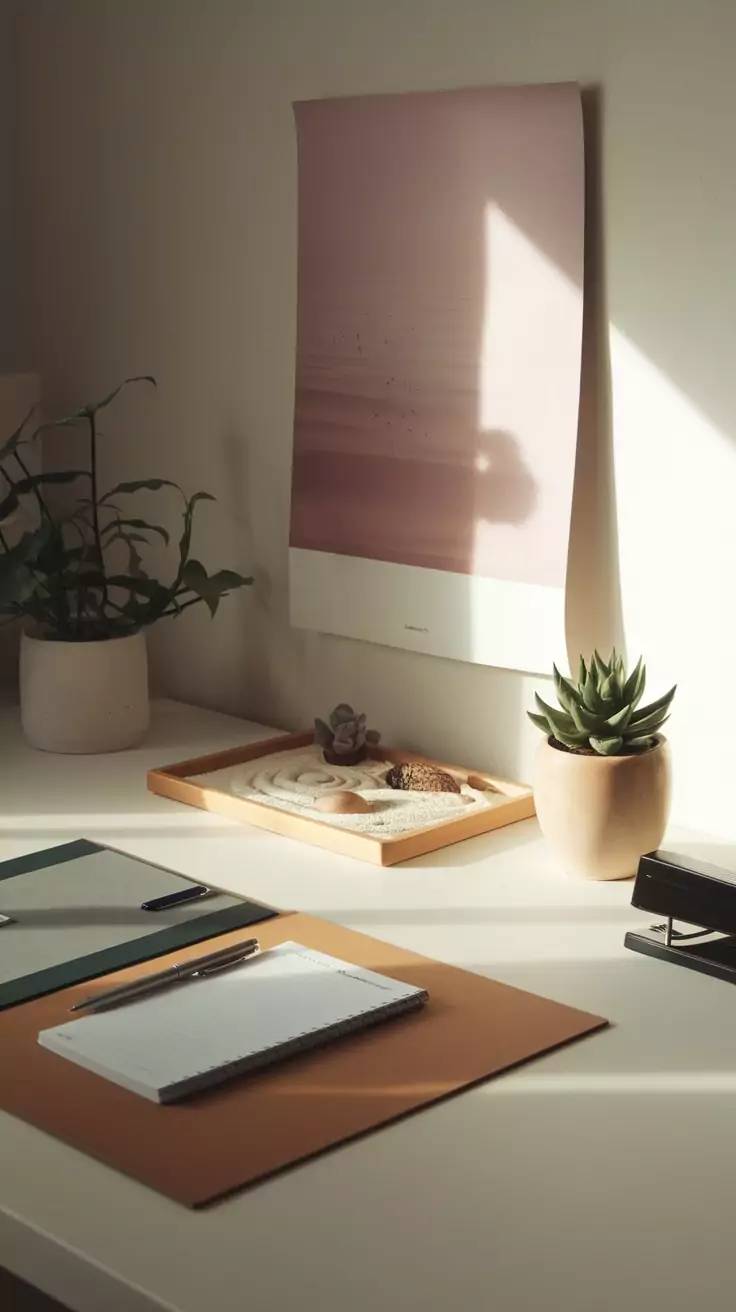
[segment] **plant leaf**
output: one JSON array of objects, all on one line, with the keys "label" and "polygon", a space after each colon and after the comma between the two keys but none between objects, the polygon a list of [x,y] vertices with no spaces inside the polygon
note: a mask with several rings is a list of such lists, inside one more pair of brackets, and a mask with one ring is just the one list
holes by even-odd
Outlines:
[{"label": "plant leaf", "polygon": [[600,730],[604,721],[604,713],[591,712],[584,704],[578,703],[575,705],[571,705],[570,711],[573,719],[578,730],[583,731],[589,734]]},{"label": "plant leaf", "polygon": [[108,406],[126,385],[140,381],[146,381],[156,386],[156,379],[150,375],[133,376],[126,379],[98,402],[91,402],[84,405],[79,410],[64,418],[48,421],[34,431],[33,439],[45,431],[76,425],[91,418],[100,410]]},{"label": "plant leaf", "polygon": [[599,755],[614,755],[618,753],[623,744],[623,738],[619,737],[602,738],[590,737],[590,744]]},{"label": "plant leaf", "polygon": [[627,752],[634,753],[649,750],[654,744],[654,738],[648,735],[630,739],[626,739],[626,748]]},{"label": "plant leaf", "polygon": [[165,487],[173,488],[184,497],[184,493],[178,484],[166,479],[152,478],[146,479],[129,481],[120,483],[106,493],[99,501],[100,506],[109,502],[110,498],[120,493],[127,494],[132,494],[142,490],[157,491]]},{"label": "plant leaf", "polygon": [[138,542],[146,545],[150,545],[147,537],[140,533],[134,532],[128,533],[121,531],[110,535],[107,541],[108,545],[118,540],[123,541],[127,543]]},{"label": "plant leaf", "polygon": [[106,408],[115,398],[123,388],[130,384],[142,381],[150,383],[155,387],[157,386],[155,378],[151,375],[141,375],[127,378],[109,393],[100,401],[93,403],[88,403],[79,410],[78,416],[84,418],[89,418],[96,414],[99,410]]},{"label": "plant leaf", "polygon": [[657,730],[669,719],[669,715],[666,708],[655,711],[653,714],[630,724],[629,729],[632,736],[636,736],[649,735]]},{"label": "plant leaf", "polygon": [[150,599],[160,599],[160,594],[165,593],[168,599],[171,590],[158,582],[144,575],[109,575],[106,581],[110,587],[117,587]]},{"label": "plant leaf", "polygon": [[667,710],[672,702],[678,685],[674,685],[671,689],[658,699],[644,707],[639,708],[633,718],[632,727],[638,727],[644,720],[657,711]]},{"label": "plant leaf", "polygon": [[20,505],[19,498],[35,491],[44,486],[51,485],[58,485],[70,483],[81,477],[89,477],[89,472],[85,470],[73,470],[37,474],[18,480],[0,504],[0,523]]},{"label": "plant leaf", "polygon": [[626,729],[630,722],[633,711],[632,705],[628,705],[606,719],[605,723],[599,727],[602,729],[605,728],[613,730],[619,733]]},{"label": "plant leaf", "polygon": [[184,570],[189,558],[194,511],[196,505],[201,501],[205,500],[214,501],[215,499],[211,494],[200,491],[186,501],[184,513],[184,526],[179,545],[180,560],[179,569],[175,586],[175,591],[184,578]]},{"label": "plant leaf", "polygon": [[614,676],[609,674],[603,680],[600,686],[599,692],[601,701],[610,705],[615,699],[616,695],[616,690],[614,682]]},{"label": "plant leaf", "polygon": [[156,534],[162,538],[164,542],[168,545],[170,538],[168,531],[161,525],[151,523],[142,519],[136,518],[118,518],[110,521],[102,530],[102,536],[104,537],[114,529],[126,528],[130,528]]},{"label": "plant leaf", "polygon": [[184,565],[182,572],[182,583],[204,601],[210,611],[212,618],[216,613],[220,601],[225,592],[235,585],[230,580],[235,579],[239,581],[241,577],[229,571],[220,571],[221,575],[225,575],[227,581],[223,583],[217,575],[209,576],[203,565],[198,560],[190,559]]},{"label": "plant leaf", "polygon": [[560,673],[556,665],[557,664],[553,664],[553,677],[555,689],[560,703],[566,711],[572,714],[571,704],[577,704],[580,695],[578,688],[568,679]]},{"label": "plant leaf", "polygon": [[557,711],[546,704],[537,693],[535,699],[539,708],[546,717],[553,733],[557,737],[567,745],[582,745],[586,743],[588,736],[587,732],[578,730],[573,720],[568,714]]},{"label": "plant leaf", "polygon": [[34,403],[20,424],[6,441],[0,449],[0,462],[12,455],[23,440],[23,433],[27,424],[37,407],[37,403]]},{"label": "plant leaf", "polygon": [[528,717],[536,727],[542,731],[548,738],[551,735],[552,731],[547,719],[543,716],[530,711],[527,712]]},{"label": "plant leaf", "polygon": [[640,657],[634,669],[625,683],[622,696],[624,701],[631,704],[635,709],[643,694],[646,680],[646,668],[643,662],[643,658]]},{"label": "plant leaf", "polygon": [[603,660],[596,648],[594,652],[593,661],[598,677],[600,685],[607,678],[610,673],[609,666]]},{"label": "plant leaf", "polygon": [[48,540],[48,527],[44,525],[38,529],[24,534],[17,544],[0,553],[0,607],[20,605],[33,595],[38,585],[31,568],[37,560]]},{"label": "plant leaf", "polygon": [[588,679],[583,690],[583,700],[586,707],[592,712],[599,715],[606,713],[606,709],[599,694],[597,683],[597,671],[592,667]]},{"label": "plant leaf", "polygon": [[234,590],[247,586],[252,586],[254,582],[253,576],[243,576],[234,571],[228,570],[216,571],[211,577],[217,584],[223,592]]}]

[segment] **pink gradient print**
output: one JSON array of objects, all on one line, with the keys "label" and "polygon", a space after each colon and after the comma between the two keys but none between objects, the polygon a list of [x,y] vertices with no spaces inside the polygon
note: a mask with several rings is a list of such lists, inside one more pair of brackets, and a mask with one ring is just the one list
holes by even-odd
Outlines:
[{"label": "pink gradient print", "polygon": [[556,85],[315,101],[296,105],[299,173],[298,332],[291,532],[293,547],[528,583],[564,586],[576,444],[581,349],[584,192],[581,106],[577,86]]}]

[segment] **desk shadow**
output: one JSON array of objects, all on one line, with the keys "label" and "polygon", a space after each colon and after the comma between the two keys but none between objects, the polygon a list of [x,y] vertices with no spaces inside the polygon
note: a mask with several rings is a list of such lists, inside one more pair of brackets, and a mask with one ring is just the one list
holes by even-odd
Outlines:
[{"label": "desk shadow", "polygon": [[397,868],[402,871],[409,871],[413,869],[462,867],[487,862],[492,869],[493,859],[511,851],[533,844],[539,840],[539,829],[536,820],[532,818],[456,843],[401,863]]},{"label": "desk shadow", "polygon": [[321,917],[352,927],[360,925],[381,926],[466,926],[509,924],[597,924],[602,922],[619,924],[626,929],[632,929],[632,911],[630,906],[555,906],[503,907],[474,906],[426,908],[385,908],[381,906],[361,908],[332,908],[319,910]]}]

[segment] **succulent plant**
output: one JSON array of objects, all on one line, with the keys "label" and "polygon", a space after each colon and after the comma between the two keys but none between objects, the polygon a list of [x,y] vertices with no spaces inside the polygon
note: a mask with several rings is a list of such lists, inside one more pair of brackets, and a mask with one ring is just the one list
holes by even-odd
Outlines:
[{"label": "succulent plant", "polygon": [[646,680],[646,668],[641,657],[628,678],[624,660],[614,650],[606,663],[596,651],[587,666],[581,655],[578,682],[566,678],[553,666],[554,682],[560,708],[551,708],[539,695],[535,695],[539,713],[528,712],[529,717],[540,730],[564,747],[581,752],[606,756],[635,754],[648,750],[655,745],[659,731],[668,718],[670,706],[676,690],[676,685],[660,698],[640,708]]},{"label": "succulent plant", "polygon": [[325,752],[337,758],[347,761],[364,753],[367,745],[376,745],[380,739],[380,733],[366,728],[367,718],[365,714],[356,714],[350,705],[341,702],[329,715],[329,725],[319,718],[315,720],[315,739]]}]

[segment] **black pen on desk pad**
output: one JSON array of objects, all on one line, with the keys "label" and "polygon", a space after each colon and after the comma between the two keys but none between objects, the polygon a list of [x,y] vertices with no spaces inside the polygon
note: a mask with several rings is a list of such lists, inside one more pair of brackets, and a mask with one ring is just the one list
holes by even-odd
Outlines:
[{"label": "black pen on desk pad", "polygon": [[141,910],[155,912],[169,909],[202,898],[211,892],[209,887],[202,885],[193,885],[184,889],[149,900],[141,904]]},{"label": "black pen on desk pad", "polygon": [[259,939],[249,939],[180,964],[175,964],[165,969],[84,999],[70,1008],[71,1013],[83,1011],[91,1013],[151,995],[176,982],[198,975],[205,976],[211,972],[238,964],[259,952],[260,948]]}]

